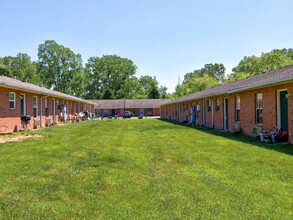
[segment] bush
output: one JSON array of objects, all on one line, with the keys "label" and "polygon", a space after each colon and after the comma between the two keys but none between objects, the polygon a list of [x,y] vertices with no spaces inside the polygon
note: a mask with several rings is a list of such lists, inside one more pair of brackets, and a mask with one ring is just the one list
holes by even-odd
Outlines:
[{"label": "bush", "polygon": [[132,111],[131,113],[130,111],[131,117],[134,117],[135,115]]}]

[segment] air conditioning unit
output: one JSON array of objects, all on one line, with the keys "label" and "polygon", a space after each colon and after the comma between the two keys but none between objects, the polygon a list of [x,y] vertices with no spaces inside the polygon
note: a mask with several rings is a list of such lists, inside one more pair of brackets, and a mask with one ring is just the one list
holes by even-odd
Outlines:
[{"label": "air conditioning unit", "polygon": [[261,127],[254,126],[256,127],[252,127],[253,129],[253,133],[252,131],[253,136],[259,136],[259,134],[261,131]]},{"label": "air conditioning unit", "polygon": [[240,132],[240,124],[233,124],[233,128],[232,132],[236,133]]},{"label": "air conditioning unit", "polygon": [[46,126],[49,126],[51,123],[51,119],[46,119]]},{"label": "air conditioning unit", "polygon": [[36,128],[40,127],[40,120],[34,120],[34,128]]}]

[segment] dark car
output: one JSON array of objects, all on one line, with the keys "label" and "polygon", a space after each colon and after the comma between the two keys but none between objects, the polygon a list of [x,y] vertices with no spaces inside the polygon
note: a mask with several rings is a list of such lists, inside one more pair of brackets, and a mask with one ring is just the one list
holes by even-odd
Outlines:
[{"label": "dark car", "polygon": [[124,112],[123,117],[124,118],[131,118],[131,113],[129,111],[125,111],[127,112]]}]

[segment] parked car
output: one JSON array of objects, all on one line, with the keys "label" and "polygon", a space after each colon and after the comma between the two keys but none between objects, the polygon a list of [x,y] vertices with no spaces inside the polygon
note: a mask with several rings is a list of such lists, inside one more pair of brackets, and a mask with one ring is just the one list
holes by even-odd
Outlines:
[{"label": "parked car", "polygon": [[104,117],[113,116],[111,114],[103,113],[102,117],[103,116]]},{"label": "parked car", "polygon": [[119,117],[123,117],[123,113],[118,113],[117,116]]},{"label": "parked car", "polygon": [[131,118],[131,113],[129,111],[125,111],[123,115],[123,118]]}]

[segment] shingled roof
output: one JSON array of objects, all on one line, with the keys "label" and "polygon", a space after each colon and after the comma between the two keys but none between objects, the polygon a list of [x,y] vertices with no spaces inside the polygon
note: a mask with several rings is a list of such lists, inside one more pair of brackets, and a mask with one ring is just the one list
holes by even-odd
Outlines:
[{"label": "shingled roof", "polygon": [[4,76],[0,76],[0,86],[17,89],[19,90],[31,92],[39,94],[48,95],[76,101],[79,102],[90,104],[94,104],[92,102],[66,94],[40,86],[26,82],[21,81],[19,80]]},{"label": "shingled roof", "polygon": [[236,81],[228,83],[212,88],[195,93],[175,100],[161,105],[166,105],[175,103],[179,103],[201,99],[219,95],[227,94],[231,94],[237,92],[258,88],[264,87],[293,82],[293,65],[291,65],[286,67],[278,69],[250,77]]},{"label": "shingled roof", "polygon": [[[118,109],[129,108],[127,109],[136,108],[159,108],[160,106],[161,105],[171,101],[173,99],[117,99],[113,100],[89,100],[94,103],[96,108],[103,109]],[[124,104],[124,100],[125,102],[125,107]]]}]

